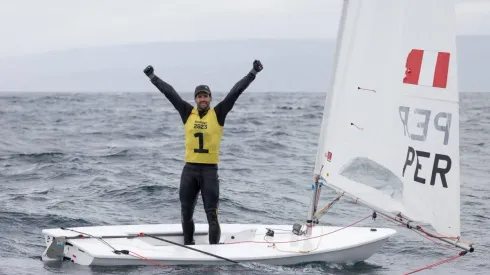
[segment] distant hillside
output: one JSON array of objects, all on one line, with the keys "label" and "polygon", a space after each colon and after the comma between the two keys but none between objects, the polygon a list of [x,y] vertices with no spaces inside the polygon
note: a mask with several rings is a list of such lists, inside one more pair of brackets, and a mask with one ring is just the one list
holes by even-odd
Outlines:
[{"label": "distant hillside", "polygon": [[[209,41],[187,42],[168,42],[88,48],[19,57],[0,59],[0,91],[154,91],[154,87],[149,84],[142,71],[149,63],[154,66],[157,74],[174,86],[179,91],[192,91],[197,84],[206,83],[215,91],[227,91],[243,76],[250,70],[254,59],[259,59],[263,62],[265,69],[258,80],[250,87],[249,92],[260,91],[304,91],[323,92],[329,80],[335,44],[335,40],[249,40],[247,41]],[[483,65],[490,60],[490,37],[463,36],[458,39],[460,66],[460,83],[465,91],[483,91],[490,83]]]}]

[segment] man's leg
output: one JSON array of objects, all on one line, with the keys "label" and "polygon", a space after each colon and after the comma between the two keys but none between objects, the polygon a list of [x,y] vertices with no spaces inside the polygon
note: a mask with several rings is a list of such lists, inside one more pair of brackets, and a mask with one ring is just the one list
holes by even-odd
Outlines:
[{"label": "man's leg", "polygon": [[210,166],[206,167],[203,167],[201,174],[201,193],[209,227],[209,244],[218,244],[220,239],[221,233],[220,227],[218,219],[219,195],[219,189],[218,166]]},{"label": "man's leg", "polygon": [[193,218],[194,211],[197,201],[197,196],[199,192],[198,176],[196,168],[186,164],[183,169],[181,176],[180,187],[179,192],[179,196],[181,204],[181,220],[184,237],[184,245],[191,245],[195,244],[193,236],[195,229]]}]

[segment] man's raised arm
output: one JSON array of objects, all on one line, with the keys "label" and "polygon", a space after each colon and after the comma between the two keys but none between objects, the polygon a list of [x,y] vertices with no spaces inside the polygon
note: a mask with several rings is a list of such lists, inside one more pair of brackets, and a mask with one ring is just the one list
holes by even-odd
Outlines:
[{"label": "man's raised arm", "polygon": [[149,78],[153,84],[157,87],[160,92],[164,94],[174,107],[179,113],[181,117],[184,124],[187,120],[193,108],[191,104],[183,100],[171,85],[162,80],[154,74],[154,70],[152,65],[145,67],[144,72]]},{"label": "man's raised arm", "polygon": [[239,96],[241,95],[255,79],[258,72],[259,72],[264,68],[259,60],[255,60],[253,63],[253,67],[250,72],[235,84],[230,91],[222,101],[216,105],[215,109],[219,124],[223,126],[227,115],[234,105]]}]

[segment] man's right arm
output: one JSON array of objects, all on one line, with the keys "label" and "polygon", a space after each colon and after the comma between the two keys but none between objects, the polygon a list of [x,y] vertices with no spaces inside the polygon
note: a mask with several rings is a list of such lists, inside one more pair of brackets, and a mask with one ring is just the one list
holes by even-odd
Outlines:
[{"label": "man's right arm", "polygon": [[160,92],[164,94],[174,107],[179,113],[184,124],[185,124],[193,108],[191,104],[183,100],[171,85],[162,80],[157,76],[153,72],[153,67],[149,66],[144,70],[146,75],[150,78],[151,82],[157,87]]}]

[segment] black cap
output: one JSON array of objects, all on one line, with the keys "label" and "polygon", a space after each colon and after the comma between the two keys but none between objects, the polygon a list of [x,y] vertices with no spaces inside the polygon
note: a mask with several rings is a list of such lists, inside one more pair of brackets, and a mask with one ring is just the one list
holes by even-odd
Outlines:
[{"label": "black cap", "polygon": [[208,86],[206,85],[200,85],[196,87],[194,95],[196,97],[198,93],[203,92],[207,93],[210,97],[211,96],[211,92]]}]

